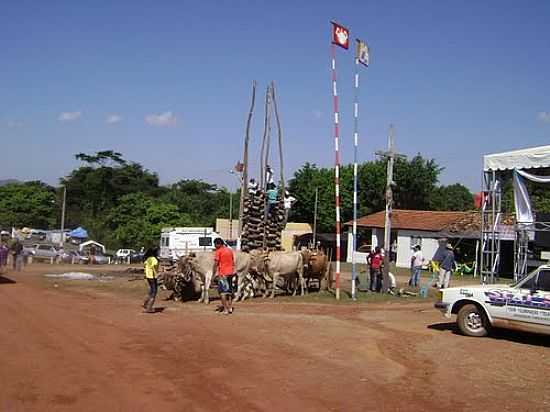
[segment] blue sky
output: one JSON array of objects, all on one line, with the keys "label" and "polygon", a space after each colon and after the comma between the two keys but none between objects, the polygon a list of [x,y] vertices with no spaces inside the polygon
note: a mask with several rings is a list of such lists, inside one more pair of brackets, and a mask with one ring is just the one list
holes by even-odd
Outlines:
[{"label": "blue sky", "polygon": [[[331,167],[333,159],[329,41],[331,18],[349,27],[352,38],[362,37],[372,48],[371,67],[361,70],[360,125],[360,161],[371,160],[376,149],[384,148],[389,123],[395,124],[398,150],[411,156],[419,152],[445,166],[442,183],[460,182],[477,191],[479,185],[482,154],[546,144],[550,141],[550,1],[356,1],[139,1],[4,1],[0,11],[0,134],[2,141],[2,164],[0,178],[40,179],[53,184],[78,165],[74,153],[113,149],[159,173],[163,184],[183,178],[199,178],[224,185],[236,185],[236,180],[227,172],[242,155],[242,142],[252,79],[258,80],[260,96],[271,79],[276,82],[284,133],[287,176],[306,161]],[[343,163],[352,161],[352,108],[353,52],[338,50],[338,78],[341,110]],[[257,171],[263,109],[257,105],[251,151],[252,171]]]}]

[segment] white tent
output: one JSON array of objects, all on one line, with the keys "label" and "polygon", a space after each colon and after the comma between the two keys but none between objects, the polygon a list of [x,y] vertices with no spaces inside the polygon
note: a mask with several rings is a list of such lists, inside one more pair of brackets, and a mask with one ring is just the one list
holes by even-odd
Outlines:
[{"label": "white tent", "polygon": [[102,251],[103,254],[105,254],[106,248],[105,250],[105,246],[95,241],[91,240],[84,242],[79,245],[79,251],[83,251],[87,246],[95,246],[99,247]]},{"label": "white tent", "polygon": [[546,167],[550,167],[550,146],[541,146],[500,153],[485,155],[483,161],[484,171],[491,171],[521,169],[525,169]]}]

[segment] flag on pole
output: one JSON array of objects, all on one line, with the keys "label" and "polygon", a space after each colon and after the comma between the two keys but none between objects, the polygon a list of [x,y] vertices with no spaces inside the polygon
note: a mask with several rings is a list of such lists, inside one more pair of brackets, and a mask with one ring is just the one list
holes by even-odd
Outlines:
[{"label": "flag on pole", "polygon": [[338,24],[334,22],[330,22],[332,23],[332,43],[341,47],[345,49],[349,49],[349,30],[343,26]]},{"label": "flag on pole", "polygon": [[366,42],[356,39],[356,58],[359,62],[360,63],[368,67],[369,63],[370,55],[370,50]]}]

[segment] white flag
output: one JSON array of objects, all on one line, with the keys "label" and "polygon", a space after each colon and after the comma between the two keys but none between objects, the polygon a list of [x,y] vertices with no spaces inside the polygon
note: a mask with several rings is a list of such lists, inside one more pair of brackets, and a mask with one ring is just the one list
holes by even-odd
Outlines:
[{"label": "white flag", "polygon": [[370,51],[368,46],[367,43],[357,39],[356,50],[356,57],[359,62],[364,65],[368,67],[369,63],[370,55]]}]

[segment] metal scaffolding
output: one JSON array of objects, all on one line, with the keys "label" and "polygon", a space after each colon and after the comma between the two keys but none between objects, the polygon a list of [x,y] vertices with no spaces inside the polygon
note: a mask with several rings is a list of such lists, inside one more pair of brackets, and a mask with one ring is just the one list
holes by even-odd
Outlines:
[{"label": "metal scaffolding", "polygon": [[[497,281],[501,262],[501,241],[506,233],[508,240],[512,240],[506,230],[506,225],[503,225],[502,198],[502,183],[512,170],[526,170],[550,167],[550,146],[541,146],[494,154],[485,155],[483,161],[481,224],[480,238],[481,242],[480,254],[478,254],[481,283],[493,283]],[[536,232],[550,232],[550,222],[537,221],[536,217],[534,222],[516,222],[514,226],[514,279],[519,280],[527,274],[530,261],[529,243],[535,241]]]},{"label": "metal scaffolding", "polygon": [[494,283],[498,278],[500,258],[501,235],[500,231],[502,215],[502,186],[498,174],[493,170],[483,172],[482,187],[482,193],[483,199],[481,211],[481,232],[480,265],[479,263],[481,284]]}]

